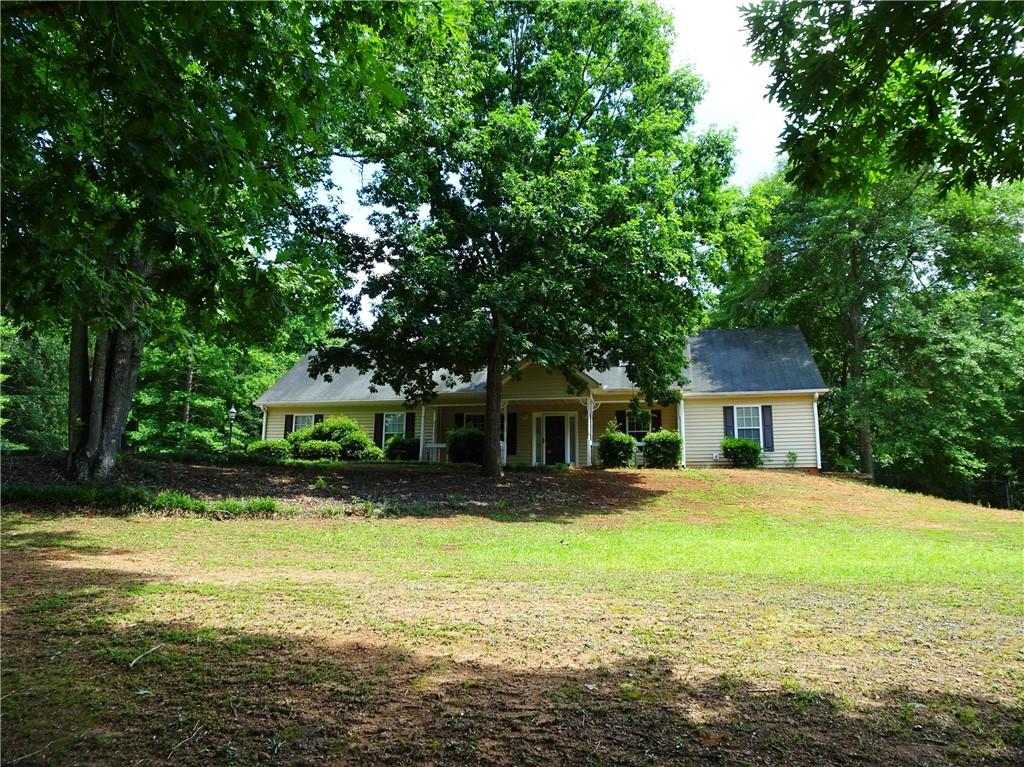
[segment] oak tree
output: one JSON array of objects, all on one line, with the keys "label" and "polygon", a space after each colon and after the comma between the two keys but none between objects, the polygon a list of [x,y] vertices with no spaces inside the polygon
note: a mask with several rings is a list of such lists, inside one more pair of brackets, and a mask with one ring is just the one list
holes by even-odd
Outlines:
[{"label": "oak tree", "polygon": [[[363,266],[366,278],[338,344],[321,348],[313,371],[327,374],[345,364],[372,371],[374,384],[393,387],[411,401],[429,401],[443,378],[464,379],[486,370],[485,474],[500,477],[500,416],[502,380],[526,360],[565,373],[571,384],[579,382],[579,372],[620,360],[649,401],[668,401],[684,367],[686,336],[701,318],[707,289],[706,270],[722,256],[718,221],[727,207],[723,186],[731,173],[732,141],[726,133],[693,133],[694,110],[703,90],[694,73],[670,67],[671,19],[652,2],[617,2],[599,6],[551,2],[479,2],[471,4],[464,37],[409,50],[398,83],[409,100],[392,118],[369,125],[356,146],[362,159],[378,166],[363,195],[375,207],[376,248]],[[360,322],[355,309],[372,305],[372,322]]]}]

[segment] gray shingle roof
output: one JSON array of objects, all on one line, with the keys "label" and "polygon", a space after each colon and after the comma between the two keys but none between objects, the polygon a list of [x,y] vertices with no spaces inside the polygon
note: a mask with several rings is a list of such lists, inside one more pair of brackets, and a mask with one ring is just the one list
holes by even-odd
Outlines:
[{"label": "gray shingle roof", "polygon": [[691,364],[684,374],[689,381],[684,387],[684,392],[698,393],[803,390],[824,390],[826,387],[801,331],[795,326],[769,328],[707,330],[689,339],[689,355]]},{"label": "gray shingle roof", "polygon": [[[826,388],[801,331],[795,327],[732,330],[707,330],[689,339],[690,367],[683,373],[689,381],[684,388],[685,393],[804,390],[822,390]],[[344,368],[334,374],[332,382],[310,378],[307,372],[308,354],[255,402],[259,405],[401,400],[401,396],[389,387],[370,391],[370,374],[361,374],[353,368]],[[586,371],[606,389],[622,390],[633,388],[622,366],[616,366],[604,371]],[[467,383],[448,386],[437,376],[439,394],[485,394],[485,376],[482,370]]]}]

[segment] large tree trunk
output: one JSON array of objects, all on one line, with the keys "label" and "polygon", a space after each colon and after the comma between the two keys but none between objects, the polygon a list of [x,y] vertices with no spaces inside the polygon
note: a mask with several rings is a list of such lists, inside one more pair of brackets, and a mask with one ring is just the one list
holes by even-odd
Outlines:
[{"label": "large tree trunk", "polygon": [[97,332],[96,336],[90,378],[87,351],[87,325],[77,320],[73,326],[69,365],[72,383],[69,388],[69,444],[68,463],[69,475],[78,482],[110,481],[113,477],[136,385],[141,361],[142,341],[138,334],[124,329]]},{"label": "large tree trunk", "polygon": [[183,410],[183,423],[187,426],[190,421],[190,400],[193,387],[194,371],[194,367],[190,358],[186,371],[185,386],[185,400]]},{"label": "large tree trunk", "polygon": [[500,446],[502,381],[505,366],[500,342],[496,341],[489,352],[487,369],[485,415],[485,440],[483,462],[483,474],[498,481],[503,478],[503,469]]},{"label": "large tree trunk", "polygon": [[852,350],[849,369],[849,380],[854,394],[859,448],[860,472],[874,478],[874,469],[872,437],[870,419],[870,409],[864,379],[865,375],[864,356],[866,348],[865,332],[861,308],[858,306],[850,310],[849,315]]}]

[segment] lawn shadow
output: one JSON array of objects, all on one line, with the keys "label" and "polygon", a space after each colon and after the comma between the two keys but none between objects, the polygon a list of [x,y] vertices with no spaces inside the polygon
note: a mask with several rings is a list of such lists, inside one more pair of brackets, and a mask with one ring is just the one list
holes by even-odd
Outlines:
[{"label": "lawn shadow", "polygon": [[88,566],[94,550],[72,550],[69,561],[51,546],[28,546],[4,553],[4,583],[16,585],[16,595],[5,599],[3,684],[3,759],[5,764],[299,764],[388,765],[694,764],[860,765],[1020,764],[1020,708],[981,699],[893,687],[859,708],[829,693],[797,687],[765,687],[735,675],[688,678],[663,656],[633,657],[596,667],[538,668],[452,659],[442,651],[426,654],[378,637],[348,635],[342,625],[332,634],[301,636],[287,632],[254,632],[203,623],[184,605],[179,617],[129,621],[118,617],[144,597],[168,585],[142,573]]}]

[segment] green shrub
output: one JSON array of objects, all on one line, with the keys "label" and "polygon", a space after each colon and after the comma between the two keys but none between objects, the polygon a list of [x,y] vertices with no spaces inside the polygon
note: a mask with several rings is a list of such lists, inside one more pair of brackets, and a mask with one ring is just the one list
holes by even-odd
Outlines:
[{"label": "green shrub", "polygon": [[388,460],[394,460],[413,461],[418,459],[419,455],[419,440],[414,437],[406,437],[398,435],[394,435],[389,439],[385,445],[384,450],[385,455]]},{"label": "green shrub", "polygon": [[382,449],[371,443],[359,454],[356,460],[364,462],[381,462],[385,460],[385,453]]},{"label": "green shrub", "polygon": [[755,441],[751,440],[727,437],[722,440],[721,448],[724,455],[731,463],[735,467],[753,468],[759,466],[763,463],[763,454],[761,446]]},{"label": "green shrub", "polygon": [[599,437],[599,454],[602,465],[609,468],[622,467],[633,465],[637,442],[633,437],[618,430],[617,425],[614,421],[609,423],[605,430]]},{"label": "green shrub", "polygon": [[682,446],[683,442],[681,435],[676,432],[660,430],[646,435],[644,442],[644,457],[646,466],[654,468],[674,468],[681,463]]},{"label": "green shrub", "polygon": [[331,460],[338,460],[340,453],[340,446],[337,442],[322,440],[309,440],[300,442],[293,446],[294,453],[297,458],[309,460],[318,460],[322,459]]},{"label": "green shrub", "polygon": [[177,491],[163,491],[153,499],[151,507],[154,511],[163,512],[184,512],[202,515],[209,512],[209,504],[205,501]]},{"label": "green shrub", "polygon": [[310,440],[313,438],[314,429],[316,425],[299,430],[293,431],[287,435],[285,439],[292,446],[294,454],[294,449],[297,445]]},{"label": "green shrub", "polygon": [[258,497],[247,499],[244,503],[244,508],[243,512],[247,517],[268,518],[273,517],[282,511],[274,499],[267,497]]},{"label": "green shrub", "polygon": [[13,484],[3,487],[2,498],[5,502],[25,501],[48,505],[83,506],[98,508],[122,508],[126,510],[148,507],[153,498],[153,492],[145,488],[121,485],[99,486],[57,485],[23,485]]},{"label": "green shrub", "polygon": [[449,431],[447,437],[447,447],[449,460],[453,463],[469,463],[482,464],[484,451],[484,432],[474,427],[460,427]]},{"label": "green shrub", "polygon": [[787,468],[795,468],[798,458],[798,454],[794,451],[788,451],[786,457],[786,464]]},{"label": "green shrub", "polygon": [[257,455],[278,460],[284,460],[289,458],[291,454],[291,447],[288,441],[284,439],[273,439],[269,440],[260,440],[250,443],[246,449],[247,454],[252,455]]}]

